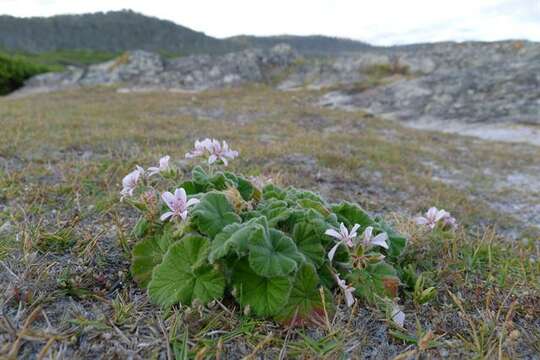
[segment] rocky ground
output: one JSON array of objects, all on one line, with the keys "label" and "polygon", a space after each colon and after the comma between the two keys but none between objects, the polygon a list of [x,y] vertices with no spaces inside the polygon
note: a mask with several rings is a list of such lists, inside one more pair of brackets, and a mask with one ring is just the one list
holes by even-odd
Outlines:
[{"label": "rocky ground", "polygon": [[[275,90],[276,78],[266,85],[247,85],[195,92],[117,91],[127,86],[81,87],[50,93],[0,99],[0,114],[3,134],[0,149],[0,358],[181,358],[187,352],[190,358],[394,358],[513,358],[537,359],[540,352],[540,310],[540,217],[540,147],[527,144],[486,141],[477,138],[409,128],[366,112],[319,106],[329,88]],[[381,313],[361,303],[349,310],[340,302],[339,310],[324,328],[287,329],[265,320],[245,317],[229,302],[209,308],[178,309],[165,313],[149,303],[145,293],[137,288],[129,275],[129,253],[134,241],[129,232],[137,215],[119,200],[120,179],[137,164],[152,165],[162,154],[170,154],[179,168],[189,170],[182,158],[195,139],[209,136],[227,139],[242,155],[231,166],[248,174],[265,174],[280,182],[318,191],[332,201],[345,199],[357,202],[374,214],[380,214],[410,237],[409,258],[413,258],[418,270],[438,292],[436,299],[424,305],[415,304],[413,293],[403,290],[399,293],[407,318],[404,331],[396,332]],[[459,220],[460,230],[448,239],[431,236],[412,224],[411,218],[433,205],[447,209]],[[376,87],[409,74],[387,74],[386,70],[369,76],[369,83]]]}]

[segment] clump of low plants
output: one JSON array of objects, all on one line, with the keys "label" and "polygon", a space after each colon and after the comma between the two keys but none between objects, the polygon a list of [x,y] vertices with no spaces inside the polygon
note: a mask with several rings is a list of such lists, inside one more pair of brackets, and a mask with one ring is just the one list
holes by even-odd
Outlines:
[{"label": "clump of low plants", "polygon": [[122,199],[140,211],[142,215],[132,231],[137,240],[132,252],[132,275],[141,287],[146,288],[151,301],[161,306],[204,304],[225,298],[235,300],[247,315],[274,319],[285,324],[298,325],[322,321],[334,311],[336,304],[332,291],[338,288],[346,305],[351,306],[358,300],[373,304],[385,304],[389,317],[398,325],[403,326],[404,315],[396,301],[400,282],[396,265],[408,241],[381,218],[373,218],[358,205],[350,202],[330,203],[314,192],[290,187],[281,187],[262,177],[249,177],[224,170],[230,161],[238,156],[238,152],[231,150],[225,141],[206,139],[196,142],[193,150],[185,155],[187,159],[205,158],[204,164],[192,167],[191,174],[184,174],[172,165],[169,156],[161,158],[158,166],[145,170],[139,166],[123,179]]}]

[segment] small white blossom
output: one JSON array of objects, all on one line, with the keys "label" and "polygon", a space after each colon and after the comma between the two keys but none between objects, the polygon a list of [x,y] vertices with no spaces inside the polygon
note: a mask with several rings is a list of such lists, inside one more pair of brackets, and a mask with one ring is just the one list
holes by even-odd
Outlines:
[{"label": "small white blossom", "polygon": [[425,214],[424,216],[420,216],[415,219],[416,223],[419,225],[424,225],[430,228],[430,229],[434,229],[438,222],[448,216],[449,216],[449,213],[444,210],[443,209],[439,210],[435,207],[431,207]]},{"label": "small white blossom", "polygon": [[220,159],[226,167],[228,164],[228,159],[233,159],[239,155],[238,151],[231,150],[225,140],[221,144],[217,139],[212,139],[210,151],[210,155],[208,159],[208,164],[212,164]]},{"label": "small white blossom", "polygon": [[169,166],[170,157],[171,156],[167,155],[165,156],[160,158],[158,167],[150,167],[146,170],[148,170],[148,176],[152,176],[161,172],[167,171],[170,167]]},{"label": "small white blossom", "polygon": [[353,241],[357,236],[357,231],[360,227],[359,223],[354,225],[350,232],[348,230],[345,225],[341,223],[339,232],[334,229],[329,229],[325,231],[325,234],[333,237],[339,240],[329,252],[328,257],[331,262],[340,244],[344,244],[351,248],[355,245]]},{"label": "small white blossom", "polygon": [[197,157],[202,156],[206,153],[211,151],[212,144],[212,140],[208,138],[205,139],[201,141],[197,140],[196,140],[194,144],[194,149],[191,151],[185,154],[185,157],[189,159]]},{"label": "small white blossom", "polygon": [[389,247],[387,243],[388,237],[388,235],[384,232],[379,234],[375,236],[373,236],[373,227],[369,226],[364,230],[362,242],[365,249],[369,249],[370,247],[377,246],[384,247],[382,248],[388,249]]},{"label": "small white blossom", "polygon": [[137,165],[135,170],[134,170],[128,174],[123,178],[122,183],[123,188],[121,192],[121,201],[127,196],[133,196],[133,193],[136,188],[138,184],[139,180],[144,173],[144,169]]},{"label": "small white blossom", "polygon": [[185,191],[182,187],[178,189],[176,189],[174,195],[169,192],[164,192],[161,197],[170,209],[171,210],[161,215],[160,220],[164,221],[170,218],[176,218],[182,220],[186,220],[188,213],[188,208],[193,205],[200,203],[198,199],[194,199],[187,200],[187,196]]},{"label": "small white blossom", "polygon": [[347,306],[350,307],[354,304],[356,300],[353,294],[354,294],[355,288],[351,286],[346,284],[345,280],[339,278],[339,275],[336,274],[335,276],[338,285],[344,294]]}]

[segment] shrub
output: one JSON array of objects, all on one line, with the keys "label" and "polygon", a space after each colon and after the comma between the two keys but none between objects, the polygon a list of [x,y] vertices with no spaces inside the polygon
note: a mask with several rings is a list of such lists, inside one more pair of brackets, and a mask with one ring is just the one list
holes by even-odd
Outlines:
[{"label": "shrub", "polygon": [[0,95],[5,95],[15,90],[23,85],[25,80],[35,75],[49,71],[49,69],[45,66],[34,64],[17,57],[13,57],[0,53]]},{"label": "shrub", "polygon": [[[188,179],[169,164],[169,156],[161,158],[159,166],[144,170],[139,166],[123,179],[122,199],[141,211],[142,215],[132,231],[137,240],[132,252],[132,275],[141,287],[147,288],[150,299],[160,306],[203,304],[229,296],[233,296],[245,313],[294,325],[318,322],[333,311],[335,305],[331,291],[336,288],[342,292],[347,305],[352,306],[357,298],[369,303],[392,304],[392,309],[400,309],[393,304],[400,282],[394,264],[405,248],[407,241],[380,218],[372,218],[358,205],[347,202],[332,205],[316,193],[291,187],[280,187],[262,178],[250,178],[217,168],[219,163],[225,165],[239,154],[224,143],[208,139],[195,143],[195,150],[185,155],[189,158],[208,156],[209,166],[194,166]],[[163,192],[160,196],[156,189],[165,184],[177,190],[173,193]]]}]

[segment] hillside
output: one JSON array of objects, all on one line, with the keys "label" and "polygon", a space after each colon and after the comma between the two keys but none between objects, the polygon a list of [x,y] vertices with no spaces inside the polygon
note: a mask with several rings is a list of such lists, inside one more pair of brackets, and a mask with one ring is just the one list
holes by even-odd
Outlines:
[{"label": "hillside", "polygon": [[205,53],[209,52],[216,53],[225,52],[235,48],[231,44],[208,36],[204,34],[176,24],[172,22],[146,16],[130,11],[113,12],[75,15],[64,15],[49,17],[18,18],[10,16],[0,16],[0,48],[11,51],[36,53],[63,50],[86,49],[111,52],[116,52],[135,49],[180,54]]},{"label": "hillside", "polygon": [[89,50],[112,53],[118,53],[128,50],[140,49],[165,54],[184,55],[205,53],[218,54],[254,47],[269,48],[280,43],[287,43],[303,54],[321,55],[362,50],[371,47],[367,44],[359,41],[322,36],[272,36],[268,37],[240,36],[224,39],[217,39],[169,21],[147,16],[127,10],[113,12],[73,15],[64,15],[49,17],[18,18],[10,16],[0,16],[0,49],[11,52],[37,53],[82,50]]}]

